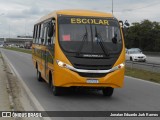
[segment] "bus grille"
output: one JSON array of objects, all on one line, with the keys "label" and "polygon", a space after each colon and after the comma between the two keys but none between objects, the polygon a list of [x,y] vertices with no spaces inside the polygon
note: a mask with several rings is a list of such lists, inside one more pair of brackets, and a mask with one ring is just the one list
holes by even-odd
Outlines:
[{"label": "bus grille", "polygon": [[100,77],[103,77],[107,75],[106,73],[82,73],[78,72],[79,75],[83,77],[88,77],[95,78],[98,77],[96,78]]},{"label": "bus grille", "polygon": [[93,70],[106,70],[111,68],[113,66],[111,65],[90,65],[78,64],[74,64],[74,67],[78,69],[82,69]]}]

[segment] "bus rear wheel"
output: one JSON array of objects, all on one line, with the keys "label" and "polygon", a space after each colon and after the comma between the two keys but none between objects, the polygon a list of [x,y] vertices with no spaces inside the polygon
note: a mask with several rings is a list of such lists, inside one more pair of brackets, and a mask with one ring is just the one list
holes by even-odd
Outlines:
[{"label": "bus rear wheel", "polygon": [[41,76],[41,71],[40,73],[37,69],[37,79],[40,83],[41,82],[43,81],[43,78]]},{"label": "bus rear wheel", "polygon": [[103,95],[106,96],[111,97],[113,93],[114,89],[115,88],[110,87],[106,87],[102,89]]}]

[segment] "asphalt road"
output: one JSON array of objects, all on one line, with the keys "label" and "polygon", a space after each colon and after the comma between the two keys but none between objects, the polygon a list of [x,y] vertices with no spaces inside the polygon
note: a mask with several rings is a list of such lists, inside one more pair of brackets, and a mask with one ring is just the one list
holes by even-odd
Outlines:
[{"label": "asphalt road", "polygon": [[160,73],[160,56],[147,56],[147,58],[146,62],[133,62],[129,60],[126,61],[126,65],[127,67],[136,68],[149,71],[154,72]]},{"label": "asphalt road", "polygon": [[[149,63],[160,64],[160,56],[150,56],[146,55],[147,59],[146,58],[146,63]],[[128,61],[130,61],[129,59]],[[143,63],[142,61],[141,63]]]},{"label": "asphalt road", "polygon": [[147,61],[145,62],[151,63],[160,64],[160,56],[147,56]]},{"label": "asphalt road", "polygon": [[[44,109],[48,111],[160,111],[160,85],[135,79],[136,78],[133,78],[125,77],[125,83],[124,87],[119,89],[115,89],[113,96],[110,98],[103,97],[102,92],[100,91],[96,91],[92,92],[88,91],[78,91],[77,93],[64,95],[65,96],[54,97],[48,85],[44,82],[41,83],[36,80],[36,71],[34,67],[33,66],[31,55],[23,53],[8,50],[2,49],[3,52],[10,62],[12,64],[33,94],[37,99]],[[93,118],[78,118],[76,119],[84,120],[88,119],[89,120],[93,120]],[[68,118],[68,120],[73,120],[76,118]],[[59,120],[62,120],[62,118],[56,118]],[[106,118],[101,118],[102,120],[106,120]],[[95,117],[94,120],[98,120]],[[159,119],[157,118],[153,118],[157,120]],[[126,118],[127,120],[131,118]],[[152,119],[148,118],[148,120]],[[147,119],[146,117],[145,120]]]}]

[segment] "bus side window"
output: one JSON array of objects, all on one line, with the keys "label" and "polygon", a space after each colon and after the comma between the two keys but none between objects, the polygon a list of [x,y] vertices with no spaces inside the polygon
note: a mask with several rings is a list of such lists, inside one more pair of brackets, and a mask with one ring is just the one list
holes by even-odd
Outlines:
[{"label": "bus side window", "polygon": [[39,34],[40,34],[39,37],[39,44],[42,44],[44,40],[43,39],[43,31],[44,31],[43,27],[43,23],[41,23],[41,26]]},{"label": "bus side window", "polygon": [[35,43],[35,36],[36,26],[34,26],[33,35],[33,43]]},{"label": "bus side window", "polygon": [[50,22],[48,32],[48,39],[47,37],[48,41],[48,45],[52,45],[55,44],[55,34],[56,36],[55,32],[56,30],[55,19],[54,19]]},{"label": "bus side window", "polygon": [[37,25],[35,25],[35,32],[34,34],[35,44],[37,40]]},{"label": "bus side window", "polygon": [[39,24],[38,37],[38,44],[41,44],[40,36],[41,30],[41,24]]},{"label": "bus side window", "polygon": [[39,28],[37,24],[36,26],[36,34],[35,39],[36,39],[35,43],[38,43],[38,39],[37,36],[38,38],[38,33],[39,29],[38,31]]},{"label": "bus side window", "polygon": [[40,26],[41,28],[40,24],[38,25],[37,26],[37,32],[36,39],[36,43],[39,44],[39,37],[40,33],[39,35],[40,31]]},{"label": "bus side window", "polygon": [[46,32],[46,26],[44,22],[41,27],[41,44],[44,45],[45,45]]},{"label": "bus side window", "polygon": [[42,44],[45,45],[47,41],[47,26],[45,26],[44,29],[44,34],[43,38],[44,40]]},{"label": "bus side window", "polygon": [[53,44],[53,40],[54,30],[54,25],[52,21],[48,23],[47,32],[47,40],[46,45],[52,45]]},{"label": "bus side window", "polygon": [[44,40],[44,27],[45,29],[44,23],[42,28],[41,35],[41,44],[43,44]]},{"label": "bus side window", "polygon": [[56,24],[54,23],[53,27],[54,29],[53,40],[51,40],[51,44],[55,44],[55,40],[56,30]]}]

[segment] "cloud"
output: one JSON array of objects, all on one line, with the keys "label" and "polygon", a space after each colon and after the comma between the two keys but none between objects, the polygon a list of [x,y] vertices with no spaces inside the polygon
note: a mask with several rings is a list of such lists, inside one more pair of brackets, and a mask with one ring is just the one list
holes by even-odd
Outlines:
[{"label": "cloud", "polygon": [[[112,0],[1,0],[0,9],[0,38],[1,36],[5,36],[7,37],[9,33],[9,25],[10,27],[10,33],[11,37],[15,37],[18,35],[22,35],[27,34],[32,35],[33,27],[34,24],[38,19],[54,10],[65,9],[84,9],[100,11],[107,12],[111,13],[112,7]],[[160,1],[158,0],[152,0],[154,1],[146,0],[117,0],[113,0],[114,4],[113,9],[114,7],[114,16],[121,20],[128,20],[130,23],[138,21],[139,22],[145,19],[148,19],[154,21],[160,21],[160,12],[159,14]]]},{"label": "cloud", "polygon": [[30,8],[26,8],[22,10],[18,10],[10,11],[6,14],[6,18],[7,17],[11,19],[28,19],[33,18],[39,16],[40,16],[49,12],[50,11],[46,9],[42,9],[38,7],[28,7]]}]

